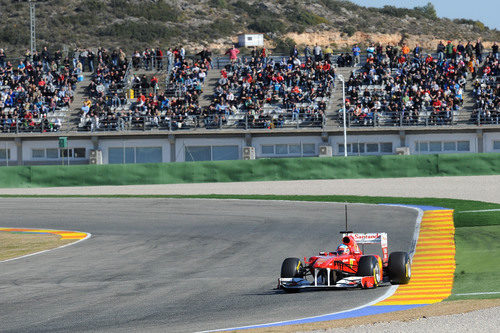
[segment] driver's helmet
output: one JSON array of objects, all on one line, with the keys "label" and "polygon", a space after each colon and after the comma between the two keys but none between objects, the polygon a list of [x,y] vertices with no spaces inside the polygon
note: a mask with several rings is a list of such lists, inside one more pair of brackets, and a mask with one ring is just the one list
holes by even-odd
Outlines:
[{"label": "driver's helmet", "polygon": [[350,253],[349,248],[348,246],[344,244],[340,244],[337,249],[337,251],[336,251],[338,255],[345,255]]}]

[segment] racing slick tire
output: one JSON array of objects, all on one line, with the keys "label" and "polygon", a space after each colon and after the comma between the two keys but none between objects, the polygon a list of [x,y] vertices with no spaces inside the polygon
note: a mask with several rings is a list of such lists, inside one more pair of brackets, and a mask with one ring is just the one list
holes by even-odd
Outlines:
[{"label": "racing slick tire", "polygon": [[399,284],[408,284],[410,280],[411,276],[411,264],[408,253],[404,252],[394,252],[390,254],[388,262],[388,273],[390,282],[394,285]]},{"label": "racing slick tire", "polygon": [[374,286],[376,287],[380,284],[381,280],[381,273],[380,275],[381,269],[380,264],[375,256],[362,256],[358,263],[358,270],[356,274],[358,276],[364,277],[369,276],[374,276]]},{"label": "racing slick tire", "polygon": [[281,278],[299,278],[303,277],[302,268],[302,264],[299,258],[288,258],[283,261],[281,268]]}]

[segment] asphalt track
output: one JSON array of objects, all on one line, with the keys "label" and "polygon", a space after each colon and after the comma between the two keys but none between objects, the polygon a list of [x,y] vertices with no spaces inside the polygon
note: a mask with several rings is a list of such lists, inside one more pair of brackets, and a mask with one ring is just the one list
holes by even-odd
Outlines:
[{"label": "asphalt track", "polygon": [[[3,198],[0,202],[1,226],[78,230],[92,233],[92,238],[73,246],[9,262],[0,263],[0,331],[46,332],[69,331],[154,331],[183,332],[225,328],[300,318],[345,310],[359,306],[377,298],[386,292],[387,288],[368,290],[343,290],[286,294],[275,290],[281,263],[285,257],[301,257],[325,250],[334,250],[339,240],[338,232],[344,229],[344,206],[339,204],[297,202],[177,199]],[[349,228],[359,232],[389,232],[389,251],[409,250],[418,212],[409,208],[349,204]]]}]

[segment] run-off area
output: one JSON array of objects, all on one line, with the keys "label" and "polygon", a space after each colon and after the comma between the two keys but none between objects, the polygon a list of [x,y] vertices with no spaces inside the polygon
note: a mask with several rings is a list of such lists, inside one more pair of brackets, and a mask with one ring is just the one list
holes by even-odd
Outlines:
[{"label": "run-off area", "polygon": [[[28,331],[85,330],[164,329],[182,332],[232,327],[305,317],[346,310],[368,303],[384,294],[388,288],[286,294],[275,290],[282,260],[287,257],[304,257],[328,250],[333,251],[340,242],[340,231],[345,229],[344,204],[305,202],[177,199],[30,198],[5,199],[0,202],[0,210],[5,226],[79,230],[92,233],[93,237],[74,246],[3,264],[0,271],[1,297],[0,301],[2,329]],[[414,233],[417,211],[400,207],[348,204],[349,229],[358,232],[388,232],[389,251],[409,251]],[[13,205],[22,206],[23,210],[12,210]]]}]

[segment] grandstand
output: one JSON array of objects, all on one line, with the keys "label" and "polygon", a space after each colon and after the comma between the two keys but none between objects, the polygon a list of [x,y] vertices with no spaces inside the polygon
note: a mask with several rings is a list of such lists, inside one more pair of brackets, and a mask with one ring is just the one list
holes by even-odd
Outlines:
[{"label": "grandstand", "polygon": [[[112,51],[101,49],[75,51],[72,59],[58,54],[22,59],[6,59],[0,65],[1,90],[0,111],[2,118],[1,128],[6,140],[5,156],[17,150],[18,160],[36,160],[35,155],[23,156],[12,139],[27,141],[31,137],[25,133],[39,133],[45,137],[66,135],[86,139],[85,159],[73,161],[77,163],[88,163],[90,149],[100,150],[95,138],[117,136],[126,140],[138,136],[142,139],[167,138],[171,147],[163,149],[162,157],[153,161],[199,160],[187,147],[180,148],[186,156],[179,156],[174,140],[182,135],[198,139],[210,137],[214,142],[200,159],[218,159],[214,152],[225,137],[240,138],[238,151],[245,146],[253,146],[252,137],[280,142],[279,137],[307,138],[310,142],[263,144],[256,148],[256,157],[318,156],[322,145],[332,146],[332,154],[341,154],[344,148],[338,137],[342,127],[342,84],[336,79],[339,74],[346,78],[346,120],[351,139],[347,149],[350,154],[375,154],[394,153],[397,147],[412,146],[411,153],[440,152],[491,151],[500,150],[495,134],[489,142],[484,142],[483,132],[497,132],[499,118],[498,57],[491,53],[484,56],[483,62],[468,54],[426,54],[421,52],[410,54],[374,51],[362,55],[359,64],[353,67],[353,58],[348,54],[273,56],[242,56],[234,63],[223,57],[213,57],[205,51],[189,57],[182,48],[165,51],[149,49],[128,55],[119,49]],[[425,133],[452,133],[459,139],[442,139],[440,145],[421,139]],[[405,133],[418,133],[419,137],[408,144]],[[53,163],[54,153],[45,153],[43,163]],[[230,158],[246,158],[242,153],[231,150]],[[66,155],[77,155],[74,151],[58,154],[58,160]],[[376,138],[384,134],[392,134],[384,139]],[[202,147],[207,142],[202,140],[196,146]],[[134,157],[134,162],[143,161]]]}]

